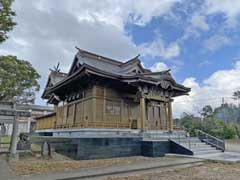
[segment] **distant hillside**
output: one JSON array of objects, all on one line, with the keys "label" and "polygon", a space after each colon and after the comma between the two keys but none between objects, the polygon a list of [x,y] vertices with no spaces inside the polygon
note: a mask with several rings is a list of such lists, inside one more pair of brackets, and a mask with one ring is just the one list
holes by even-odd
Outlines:
[{"label": "distant hillside", "polygon": [[222,120],[227,123],[234,122],[240,124],[240,107],[236,107],[235,105],[229,104],[224,104],[219,107],[215,108],[213,114],[216,119],[218,119]]}]

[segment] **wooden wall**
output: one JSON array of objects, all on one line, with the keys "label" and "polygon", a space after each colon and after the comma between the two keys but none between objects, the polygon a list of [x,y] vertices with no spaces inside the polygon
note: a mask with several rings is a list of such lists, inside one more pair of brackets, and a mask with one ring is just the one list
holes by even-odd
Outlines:
[{"label": "wooden wall", "polygon": [[[62,106],[58,106],[56,109],[56,115],[55,119],[56,123],[56,128],[140,128],[140,109],[139,102],[134,101],[133,96],[128,94],[121,93],[113,88],[93,85],[95,86],[90,87],[87,89],[83,90],[83,98],[75,101],[69,102]],[[147,105],[146,108],[147,129],[165,129],[167,124],[166,123],[167,118],[166,115],[166,109],[163,103],[155,102],[155,106]],[[51,121],[46,118],[46,122],[42,122],[37,127],[37,129],[44,129],[50,126],[47,121]]]},{"label": "wooden wall", "polygon": [[37,119],[36,128],[37,129],[52,129],[56,128],[56,123],[55,125],[56,121],[56,115],[52,115],[52,116],[45,117],[40,119]]},{"label": "wooden wall", "polygon": [[[121,94],[112,88],[100,86],[93,86],[83,91],[85,92],[83,98],[66,104],[62,106],[58,106],[56,109],[56,128],[130,128],[134,127],[135,121],[139,120],[139,102],[135,102],[129,99],[128,95],[124,94]],[[47,128],[43,125],[36,128],[38,129],[43,129]]]}]

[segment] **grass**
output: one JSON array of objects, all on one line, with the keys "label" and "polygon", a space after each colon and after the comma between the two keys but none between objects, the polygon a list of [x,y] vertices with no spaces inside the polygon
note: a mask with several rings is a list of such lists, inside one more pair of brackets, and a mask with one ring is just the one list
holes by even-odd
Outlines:
[{"label": "grass", "polygon": [[11,138],[11,136],[0,136],[0,140],[1,144],[10,144]]}]

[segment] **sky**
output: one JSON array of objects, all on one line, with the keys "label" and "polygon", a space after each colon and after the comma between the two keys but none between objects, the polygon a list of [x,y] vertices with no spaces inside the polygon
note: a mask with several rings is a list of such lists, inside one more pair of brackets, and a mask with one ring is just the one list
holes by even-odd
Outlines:
[{"label": "sky", "polygon": [[198,114],[203,106],[209,104],[215,107],[221,104],[223,96],[225,102],[232,102],[231,96],[233,92],[240,89],[240,0],[234,0],[120,0],[40,0],[36,1],[28,0],[15,0],[13,7],[17,15],[14,19],[18,24],[9,34],[9,39],[0,45],[0,55],[15,55],[20,59],[29,60],[41,75],[40,83],[41,89],[37,96],[36,104],[47,104],[40,97],[46,82],[49,70],[60,62],[60,70],[67,72],[77,51],[76,47],[122,61],[126,61],[139,54],[143,65],[153,71],[159,71],[170,69],[173,76],[177,82],[191,88],[191,95],[175,98],[173,106],[174,117],[178,117],[184,112]]}]

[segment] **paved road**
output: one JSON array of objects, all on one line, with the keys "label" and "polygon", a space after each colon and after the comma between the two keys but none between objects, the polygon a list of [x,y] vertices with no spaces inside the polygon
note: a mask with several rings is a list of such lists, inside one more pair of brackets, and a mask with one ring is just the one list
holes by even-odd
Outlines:
[{"label": "paved road", "polygon": [[9,167],[7,162],[6,161],[3,157],[0,157],[0,180],[12,180],[17,178],[17,177],[14,173]]},{"label": "paved road", "polygon": [[240,162],[240,153],[234,152],[225,152],[223,153],[208,154],[206,155],[197,155],[194,157],[199,158],[210,160],[221,162],[234,163]]}]

